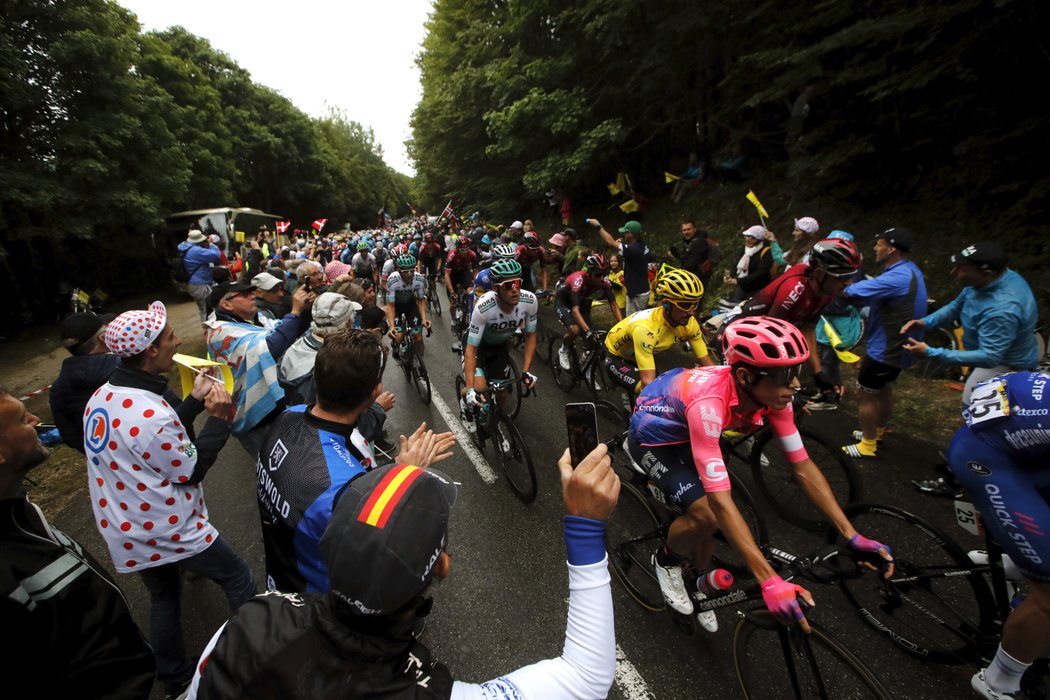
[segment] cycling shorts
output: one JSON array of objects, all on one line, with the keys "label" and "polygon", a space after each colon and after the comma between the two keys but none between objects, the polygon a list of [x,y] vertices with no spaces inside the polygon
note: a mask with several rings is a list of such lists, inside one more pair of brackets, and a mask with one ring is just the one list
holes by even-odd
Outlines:
[{"label": "cycling shorts", "polygon": [[981,514],[982,522],[995,540],[1012,559],[1027,578],[1044,583],[1050,583],[1050,540],[1045,531],[1050,528],[1050,473],[1042,459],[1020,459],[1014,454],[997,449],[977,437],[969,427],[963,427],[955,435],[949,449],[948,458],[952,473],[964,487]]},{"label": "cycling shorts", "polygon": [[695,502],[706,496],[700,477],[694,464],[689,442],[655,446],[638,446],[632,437],[628,437],[628,449],[631,457],[635,463],[645,469],[649,478],[661,491],[668,500],[686,511]]},{"label": "cycling shorts", "polygon": [[614,381],[628,390],[633,394],[637,393],[639,384],[641,380],[640,371],[634,363],[606,352],[604,355],[604,364],[607,375]]},{"label": "cycling shorts", "polygon": [[459,270],[450,270],[450,279],[452,283],[452,289],[447,290],[450,295],[454,289],[460,292],[470,289],[473,285],[474,276],[470,268]]},{"label": "cycling shorts", "polygon": [[[573,325],[577,325],[576,321],[572,313],[572,308],[556,303],[556,311],[558,318],[566,328]],[[586,299],[581,302],[579,307],[580,313],[587,325],[590,326],[590,318],[591,300]]]},{"label": "cycling shorts", "polygon": [[894,381],[901,372],[901,368],[885,364],[865,355],[861,362],[857,380],[859,389],[868,393],[875,393]]},{"label": "cycling shorts", "polygon": [[395,316],[396,330],[400,332],[404,331],[406,327],[401,325],[403,316],[407,319],[407,328],[413,330],[417,334],[422,331],[422,320],[417,308],[414,308],[410,311],[395,308]]},{"label": "cycling shorts", "polygon": [[496,380],[511,379],[511,372],[509,350],[505,344],[489,345],[483,343],[477,347],[475,377],[485,377],[489,382]]},{"label": "cycling shorts", "polygon": [[435,276],[439,266],[439,259],[436,257],[432,257],[428,258],[421,258],[420,262],[422,266],[426,271],[429,276]]}]

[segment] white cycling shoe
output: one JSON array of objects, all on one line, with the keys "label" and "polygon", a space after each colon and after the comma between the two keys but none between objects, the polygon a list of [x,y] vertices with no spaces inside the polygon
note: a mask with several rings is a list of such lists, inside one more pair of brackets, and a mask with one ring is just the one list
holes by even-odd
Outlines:
[{"label": "white cycling shoe", "polygon": [[[717,617],[715,611],[702,611],[696,613],[696,617],[697,621],[706,632],[713,633],[717,632],[719,627]],[[693,595],[696,600],[701,601],[707,599],[707,595],[697,590]]]},{"label": "white cycling shoe", "polygon": [[680,565],[665,567],[658,563],[653,555],[651,562],[666,603],[677,612],[684,615],[691,615],[694,611],[694,607],[686,586]]},{"label": "white cycling shoe", "polygon": [[976,693],[987,700],[1013,700],[1019,696],[1009,693],[997,691],[990,688],[985,678],[985,669],[982,669],[973,675],[971,682],[971,687]]},{"label": "white cycling shoe", "polygon": [[562,369],[567,371],[571,369],[571,361],[568,349],[564,344],[559,349],[558,353],[560,366]]}]

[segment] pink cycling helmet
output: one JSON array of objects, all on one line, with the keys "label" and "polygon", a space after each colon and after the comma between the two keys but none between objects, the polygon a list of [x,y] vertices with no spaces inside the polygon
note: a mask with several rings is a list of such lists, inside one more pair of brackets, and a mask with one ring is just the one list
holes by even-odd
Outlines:
[{"label": "pink cycling helmet", "polygon": [[745,317],[731,322],[726,328],[722,338],[723,353],[727,364],[745,363],[757,368],[789,366],[798,365],[808,359],[810,353],[806,339],[795,326],[787,322],[770,317],[759,316],[757,317]]}]

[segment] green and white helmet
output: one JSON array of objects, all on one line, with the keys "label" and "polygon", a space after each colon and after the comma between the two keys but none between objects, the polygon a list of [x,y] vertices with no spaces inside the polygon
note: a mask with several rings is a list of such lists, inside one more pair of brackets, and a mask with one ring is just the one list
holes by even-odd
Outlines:
[{"label": "green and white helmet", "polygon": [[496,261],[490,268],[490,276],[495,281],[501,281],[520,278],[522,277],[522,267],[516,260],[510,259],[505,259]]},{"label": "green and white helmet", "polygon": [[414,269],[417,263],[416,258],[410,254],[404,254],[396,258],[395,265],[400,270],[405,270]]}]

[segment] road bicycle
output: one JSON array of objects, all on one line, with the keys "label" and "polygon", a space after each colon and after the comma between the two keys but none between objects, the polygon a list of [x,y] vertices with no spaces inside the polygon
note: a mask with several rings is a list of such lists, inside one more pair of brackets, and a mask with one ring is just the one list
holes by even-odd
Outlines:
[{"label": "road bicycle", "polygon": [[[841,588],[863,619],[878,633],[909,654],[920,659],[946,664],[987,663],[996,652],[1002,629],[1018,589],[1007,580],[1001,547],[985,533],[987,563],[975,564],[965,550],[943,531],[904,509],[860,502],[844,509],[856,528],[867,536],[892,545],[896,570],[891,578],[873,577],[840,581]],[[1022,689],[1029,698],[1050,698],[1050,680],[1045,659],[1034,664],[1023,680]],[[958,499],[955,503],[957,522],[972,533],[977,533],[978,513],[972,504]],[[829,533],[829,541],[835,540],[835,534]]]},{"label": "road bicycle", "polygon": [[[537,494],[537,478],[531,455],[527,445],[510,416],[501,404],[508,400],[508,392],[513,393],[524,382],[520,376],[515,378],[491,380],[490,385],[476,393],[486,399],[481,408],[476,410],[473,431],[468,430],[472,440],[479,450],[484,450],[486,441],[492,442],[502,470],[512,491],[525,504],[533,503]],[[459,401],[461,422],[466,426],[468,419],[464,414],[464,398],[466,391],[466,382],[461,373],[455,380],[456,397]],[[529,397],[533,392],[526,387],[524,395]]]},{"label": "road bicycle", "polygon": [[451,329],[453,337],[459,338],[465,335],[469,321],[469,298],[472,293],[468,290],[457,293],[454,298],[456,303],[450,305],[450,309]]},{"label": "road bicycle", "polygon": [[436,277],[430,276],[427,281],[426,301],[427,305],[428,313],[440,318],[442,314],[442,309],[440,300],[440,296],[437,290]]},{"label": "road bicycle", "polygon": [[[606,392],[613,384],[607,375],[604,365],[605,350],[604,343],[607,331],[593,331],[590,337],[582,340],[584,347],[582,353],[577,350],[576,343],[566,343],[562,336],[555,336],[549,342],[550,367],[555,383],[566,392],[571,392],[581,380],[591,393],[596,395]],[[563,346],[567,350],[569,358],[568,368],[562,363],[561,352]]]},{"label": "road bicycle", "polygon": [[[431,400],[431,386],[428,372],[423,357],[416,353],[414,345],[414,336],[425,329],[421,325],[410,330],[407,316],[403,314],[396,320],[396,330],[403,334],[402,342],[395,348],[394,358],[404,372],[406,380],[414,386],[425,404],[429,404]],[[428,338],[432,333],[431,328],[426,328],[426,334]]]}]

